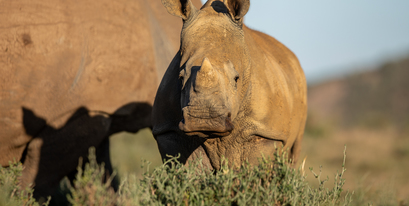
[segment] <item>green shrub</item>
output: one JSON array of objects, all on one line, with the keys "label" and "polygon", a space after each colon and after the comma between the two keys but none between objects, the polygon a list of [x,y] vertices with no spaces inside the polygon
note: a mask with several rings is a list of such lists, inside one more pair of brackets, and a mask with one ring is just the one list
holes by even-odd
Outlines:
[{"label": "green shrub", "polygon": [[[221,169],[217,171],[212,171],[204,167],[201,160],[192,162],[187,167],[180,163],[177,157],[172,157],[161,166],[149,172],[149,163],[144,161],[145,173],[139,181],[135,175],[126,175],[117,192],[110,188],[110,182],[103,183],[104,172],[103,165],[96,164],[95,149],[90,148],[89,163],[85,163],[84,170],[80,163],[76,179],[66,195],[70,205],[351,205],[351,194],[343,192],[344,181],[343,176],[345,171],[344,164],[340,173],[335,176],[335,185],[331,188],[325,188],[325,180],[321,180],[321,174],[312,172],[319,182],[319,187],[313,188],[306,182],[303,169],[295,169],[289,166],[285,155],[275,155],[274,160],[266,158],[260,159],[259,166],[253,166],[246,162],[238,168],[233,169],[229,167],[227,160],[223,160]],[[18,177],[21,176],[22,167],[21,163],[16,163],[7,168],[0,168],[0,205],[38,205],[32,197],[33,190],[29,189],[21,190],[18,186]]]},{"label": "green shrub", "polygon": [[343,199],[341,194],[344,181],[342,177],[345,170],[343,166],[341,173],[336,175],[335,186],[331,189],[323,187],[326,181],[320,181],[320,175],[315,175],[320,184],[319,188],[313,188],[308,185],[300,169],[294,169],[288,166],[286,158],[276,155],[274,160],[263,158],[258,166],[252,166],[248,163],[243,163],[239,168],[233,169],[229,168],[227,160],[223,160],[222,168],[218,171],[211,171],[205,168],[200,161],[193,162],[188,166],[184,166],[177,161],[177,157],[172,158],[163,165],[155,169],[150,173],[148,167],[142,179],[138,181],[136,177],[132,175],[125,177],[117,193],[113,192],[107,184],[102,184],[103,166],[95,164],[95,156],[90,149],[90,162],[85,166],[85,170],[80,169],[69,199],[71,205],[348,205],[351,201],[351,197],[348,193]]},{"label": "green shrub", "polygon": [[[21,177],[23,168],[22,164],[19,162],[15,163],[11,163],[9,167],[3,168],[0,164],[0,206],[38,206],[38,204],[33,197],[33,189],[29,188],[30,187],[21,189],[19,185],[18,178]],[[48,205],[48,202],[47,202],[42,205]]]},{"label": "green shrub", "polygon": [[68,201],[73,205],[78,206],[82,205],[86,206],[90,206],[94,205],[98,206],[103,205],[115,205],[117,195],[114,191],[110,186],[111,181],[115,174],[113,174],[109,180],[103,183],[105,173],[104,169],[104,165],[98,165],[96,159],[95,148],[91,147],[89,150],[89,162],[85,164],[84,171],[82,168],[82,158],[80,158],[79,165],[77,169],[76,179],[74,181],[74,185],[70,189],[70,194],[67,195]]}]

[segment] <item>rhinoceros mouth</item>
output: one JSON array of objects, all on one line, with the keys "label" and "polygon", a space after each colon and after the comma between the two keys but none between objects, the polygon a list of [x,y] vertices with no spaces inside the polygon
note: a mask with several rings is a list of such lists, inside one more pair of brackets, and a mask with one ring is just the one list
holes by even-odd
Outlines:
[{"label": "rhinoceros mouth", "polygon": [[189,136],[196,136],[208,138],[226,136],[230,134],[234,127],[231,118],[231,114],[225,106],[214,107],[210,108],[195,107],[191,106],[187,106],[182,109],[183,113],[183,118],[179,125],[179,129]]}]

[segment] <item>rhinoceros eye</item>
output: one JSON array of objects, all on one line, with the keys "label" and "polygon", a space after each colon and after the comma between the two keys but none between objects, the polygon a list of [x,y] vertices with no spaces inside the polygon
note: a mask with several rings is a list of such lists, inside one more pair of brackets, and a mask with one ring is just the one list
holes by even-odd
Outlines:
[{"label": "rhinoceros eye", "polygon": [[182,69],[179,74],[179,77],[178,77],[180,81],[182,84],[183,86],[184,82],[185,71],[186,70]]},{"label": "rhinoceros eye", "polygon": [[179,74],[179,81],[180,79],[183,83],[184,78],[185,77],[181,74]]},{"label": "rhinoceros eye", "polygon": [[239,79],[239,75],[235,75],[234,78],[234,87],[237,88],[237,84]]},{"label": "rhinoceros eye", "polygon": [[237,83],[239,79],[239,75],[237,75],[234,77],[234,81]]}]

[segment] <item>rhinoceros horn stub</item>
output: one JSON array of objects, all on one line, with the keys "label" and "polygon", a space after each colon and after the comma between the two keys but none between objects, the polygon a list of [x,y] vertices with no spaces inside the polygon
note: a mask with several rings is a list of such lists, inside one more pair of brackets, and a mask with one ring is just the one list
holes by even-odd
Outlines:
[{"label": "rhinoceros horn stub", "polygon": [[200,69],[197,73],[194,85],[194,88],[195,92],[205,92],[209,93],[211,92],[217,87],[218,83],[217,73],[215,71],[208,58],[206,56],[203,61]]}]

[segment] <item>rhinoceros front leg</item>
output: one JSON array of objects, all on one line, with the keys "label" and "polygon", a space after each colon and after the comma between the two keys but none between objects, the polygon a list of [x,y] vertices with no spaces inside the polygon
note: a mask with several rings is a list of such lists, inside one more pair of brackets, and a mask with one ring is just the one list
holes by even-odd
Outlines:
[{"label": "rhinoceros front leg", "polygon": [[213,169],[212,168],[210,161],[204,149],[203,148],[203,144],[204,140],[200,138],[190,137],[182,137],[174,132],[170,132],[163,134],[156,136],[157,145],[163,160],[169,159],[169,156],[176,156],[180,155],[178,161],[186,165],[188,165],[190,161],[195,160],[202,157],[202,163],[205,168]]},{"label": "rhinoceros front leg", "polygon": [[76,171],[78,164],[79,157],[87,158],[89,146],[97,147],[97,160],[105,162],[107,174],[112,172],[112,169],[109,157],[109,140],[107,135],[110,122],[109,118],[99,115],[95,116],[91,116],[86,113],[82,113],[81,115],[77,115],[69,120],[64,126],[59,129],[55,129],[47,125],[28,145],[26,153],[23,163],[24,167],[21,182],[22,186],[34,185],[34,198],[51,195],[55,190],[62,178]]}]

